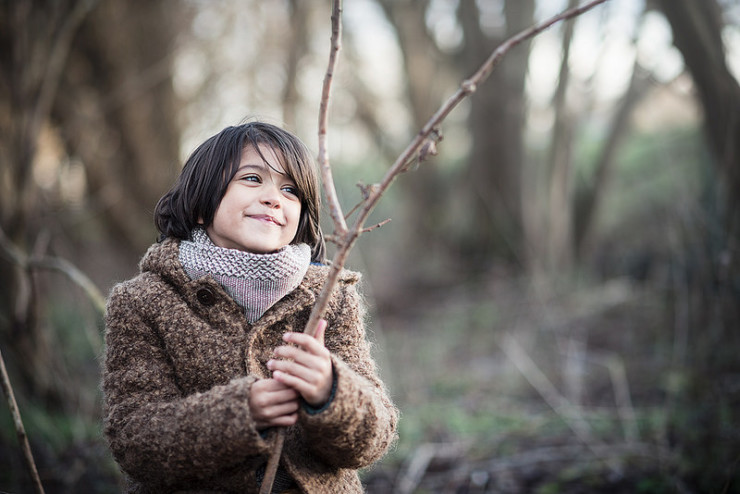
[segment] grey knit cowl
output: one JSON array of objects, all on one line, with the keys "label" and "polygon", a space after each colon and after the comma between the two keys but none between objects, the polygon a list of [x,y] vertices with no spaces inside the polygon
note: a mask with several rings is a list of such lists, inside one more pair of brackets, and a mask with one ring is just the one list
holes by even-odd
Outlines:
[{"label": "grey knit cowl", "polygon": [[311,258],[311,248],[306,244],[291,244],[273,253],[257,254],[239,250],[219,247],[212,242],[203,228],[195,228],[192,233],[192,240],[180,242],[179,259],[189,277],[194,280],[207,275],[212,276],[239,305],[244,308],[246,319],[253,324],[274,304],[298,286],[306,274]]}]

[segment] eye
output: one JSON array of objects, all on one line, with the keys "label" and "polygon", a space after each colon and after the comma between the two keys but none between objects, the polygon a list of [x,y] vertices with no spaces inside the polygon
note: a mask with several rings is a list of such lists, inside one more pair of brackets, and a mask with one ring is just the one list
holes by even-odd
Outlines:
[{"label": "eye", "polygon": [[281,189],[281,190],[297,197],[299,196],[299,192],[297,187],[293,185],[284,185]]},{"label": "eye", "polygon": [[243,176],[238,180],[248,182],[261,183],[261,178],[259,175],[255,174],[250,174]]}]

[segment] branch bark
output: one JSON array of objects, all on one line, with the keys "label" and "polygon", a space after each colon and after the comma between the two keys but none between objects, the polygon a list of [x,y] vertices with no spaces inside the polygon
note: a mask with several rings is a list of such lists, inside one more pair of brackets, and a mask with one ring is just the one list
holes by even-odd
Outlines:
[{"label": "branch bark", "polygon": [[328,155],[328,110],[332,83],[341,45],[342,26],[341,22],[342,0],[334,0],[331,21],[332,28],[331,47],[327,71],[324,78],[319,112],[318,141],[319,148],[318,160],[331,217],[333,221],[336,235],[341,236],[346,235],[347,227],[338,198],[333,178]]},{"label": "branch bark", "polygon": [[43,494],[44,491],[32,453],[26,432],[21,417],[6,368],[4,359],[0,351],[0,374],[2,387],[13,419],[18,439],[22,449],[25,463],[32,479],[36,494]]},{"label": "branch bark", "polygon": [[[579,7],[565,11],[519,33],[498,46],[472,76],[462,82],[459,88],[437,111],[427,122],[382,178],[379,183],[367,188],[368,192],[352,226],[348,229],[337,195],[333,180],[328,156],[327,141],[328,110],[331,88],[338,53],[341,47],[341,22],[342,0],[334,0],[332,11],[332,29],[331,48],[328,66],[323,85],[319,116],[319,165],[321,169],[324,190],[334,225],[338,247],[322,290],[312,310],[304,332],[313,336],[327,308],[331,294],[338,282],[339,275],[344,266],[350,251],[358,238],[365,230],[365,222],[385,192],[399,175],[408,170],[410,164],[419,159],[422,148],[431,149],[442,138],[438,127],[457,105],[473,93],[487,78],[506,53],[522,42],[535,36],[558,22],[578,16],[608,0],[593,0]],[[271,492],[285,437],[285,429],[279,429],[269,461],[259,494],[267,494]]]}]

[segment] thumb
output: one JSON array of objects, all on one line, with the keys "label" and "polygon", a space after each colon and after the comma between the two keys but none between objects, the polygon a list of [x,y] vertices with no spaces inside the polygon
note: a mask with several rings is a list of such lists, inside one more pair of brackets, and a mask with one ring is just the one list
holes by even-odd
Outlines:
[{"label": "thumb", "polygon": [[317,324],[317,328],[314,336],[319,342],[323,347],[324,345],[325,336],[325,332],[327,325],[327,321],[321,318]]}]

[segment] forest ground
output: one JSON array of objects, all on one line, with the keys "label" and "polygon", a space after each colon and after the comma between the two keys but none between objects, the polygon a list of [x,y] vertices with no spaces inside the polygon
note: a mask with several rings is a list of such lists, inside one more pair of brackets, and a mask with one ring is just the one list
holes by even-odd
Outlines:
[{"label": "forest ground", "polygon": [[[528,280],[499,279],[480,284],[417,289],[418,303],[374,308],[370,335],[381,372],[401,413],[400,438],[390,455],[362,475],[368,493],[615,493],[738,492],[737,477],[730,465],[721,465],[714,481],[717,490],[702,488],[686,458],[672,416],[691,414],[679,398],[687,380],[679,321],[666,311],[665,295],[624,278],[601,283],[570,281],[561,287],[537,285]],[[120,477],[100,436],[55,448],[31,437],[46,493],[120,492]],[[31,492],[18,451],[13,440],[1,442],[0,465],[10,466],[0,477],[0,492]],[[736,427],[728,447],[737,449]]]},{"label": "forest ground", "polygon": [[[685,422],[695,415],[694,405],[682,399],[691,379],[682,320],[667,311],[667,293],[627,279],[616,279],[603,283],[571,281],[564,287],[537,286],[528,281],[499,280],[480,286],[447,287],[429,294],[426,304],[383,319],[380,345],[385,349],[384,366],[402,414],[399,444],[389,458],[364,476],[370,493],[583,493],[739,492],[736,468],[730,463],[719,465],[708,480],[695,472],[710,450],[685,451],[696,443],[681,436],[702,433],[686,430]],[[732,458],[738,458],[738,424],[721,424]]]}]

